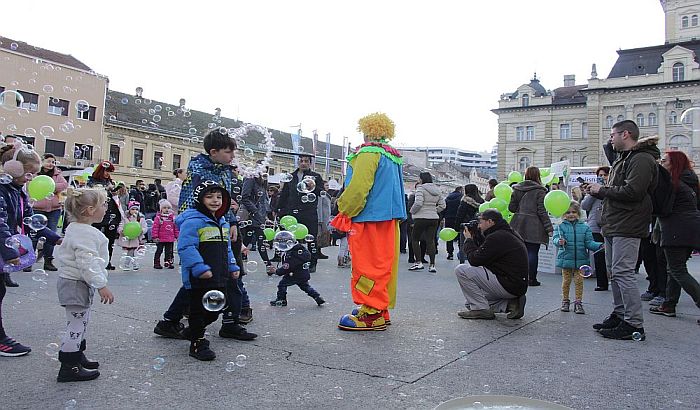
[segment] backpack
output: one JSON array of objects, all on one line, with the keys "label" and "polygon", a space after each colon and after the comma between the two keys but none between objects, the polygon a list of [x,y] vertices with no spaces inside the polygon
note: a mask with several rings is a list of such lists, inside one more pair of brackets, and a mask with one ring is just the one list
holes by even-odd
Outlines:
[{"label": "backpack", "polygon": [[[670,172],[657,162],[656,165],[656,184],[649,187],[648,191],[652,204],[652,216],[659,217],[667,216],[671,213],[674,201],[675,201],[675,191],[674,191]],[[625,158],[622,168],[622,173],[626,176],[628,161],[635,153],[634,153]]]}]

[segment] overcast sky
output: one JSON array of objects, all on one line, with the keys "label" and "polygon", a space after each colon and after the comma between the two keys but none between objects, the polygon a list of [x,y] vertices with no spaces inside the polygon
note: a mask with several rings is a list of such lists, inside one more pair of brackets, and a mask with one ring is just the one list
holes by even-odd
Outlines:
[{"label": "overcast sky", "polygon": [[616,50],[664,44],[664,15],[658,0],[615,0],[369,1],[290,0],[220,1],[201,0],[183,3],[155,0],[101,2],[40,0],[13,2],[0,27],[0,35],[74,56],[110,79],[110,88],[132,94],[137,86],[144,87],[144,97],[175,104],[183,97],[190,108],[213,113],[220,106],[223,115],[285,131],[294,130],[290,126],[301,123],[306,137],[316,128],[323,139],[328,131],[336,144],[346,135],[354,145],[362,141],[356,130],[357,118],[374,111],[386,112],[396,123],[395,145],[443,146],[487,150],[497,143],[497,116],[491,112],[503,92],[512,92],[536,73],[547,90],[562,86],[564,74],[575,74],[577,84],[586,84],[593,63],[597,63],[599,77],[606,77],[617,57]]}]

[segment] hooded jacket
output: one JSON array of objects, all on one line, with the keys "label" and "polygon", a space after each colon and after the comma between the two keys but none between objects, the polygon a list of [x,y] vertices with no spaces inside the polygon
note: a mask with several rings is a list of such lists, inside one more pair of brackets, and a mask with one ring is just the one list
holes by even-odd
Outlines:
[{"label": "hooded jacket", "polygon": [[456,225],[452,227],[457,230],[460,225],[474,219],[482,202],[481,203],[476,200],[468,195],[464,195],[461,200],[459,204],[456,216],[455,224]]},{"label": "hooded jacket", "polygon": [[698,209],[698,177],[692,170],[686,170],[681,175],[678,189],[676,191],[671,213],[667,216],[658,218],[661,229],[661,247],[687,247],[695,249],[700,248],[700,212]]},{"label": "hooded jacket", "polygon": [[416,189],[414,202],[410,210],[413,219],[432,219],[436,220],[439,219],[438,213],[442,212],[445,208],[445,201],[441,194],[438,186],[433,183],[422,183]]},{"label": "hooded jacket", "polygon": [[[561,268],[576,269],[583,265],[588,265],[590,262],[590,256],[588,251],[598,251],[603,243],[594,241],[590,227],[586,224],[580,221],[569,222],[565,220],[558,225],[553,237],[553,242],[557,249],[556,266]],[[566,243],[562,246],[559,245],[559,239],[565,239]]]},{"label": "hooded jacket", "polygon": [[176,216],[172,212],[166,215],[165,215],[160,212],[156,214],[154,219],[151,234],[152,238],[155,239],[162,243],[175,242],[180,234],[174,220]]},{"label": "hooded jacket", "polygon": [[[181,271],[183,286],[187,289],[205,289],[224,288],[231,273],[240,270],[231,249],[229,241],[229,232],[230,226],[224,215],[229,212],[231,201],[228,191],[213,181],[204,181],[194,188],[193,192],[195,196],[194,207],[186,210],[174,219],[180,231],[177,248],[182,264]],[[222,194],[222,205],[214,215],[203,205],[203,198],[207,193],[218,189]],[[208,279],[201,279],[200,275],[210,270],[214,276]]]},{"label": "hooded jacket", "polygon": [[292,249],[282,254],[282,260],[279,268],[275,272],[276,275],[289,277],[297,283],[301,283],[310,280],[310,274],[309,269],[311,260],[311,256],[308,250],[301,244],[297,243]]},{"label": "hooded jacket", "polygon": [[[190,160],[188,165],[187,176],[181,187],[179,199],[179,210],[183,211],[194,206],[195,198],[193,195],[195,188],[205,181],[210,180],[215,182],[222,186],[229,192],[231,192],[232,182],[235,178],[231,166],[227,164],[214,163],[211,159],[209,155],[201,154]],[[235,223],[237,219],[234,213],[229,210],[226,216],[227,222],[231,223]]]},{"label": "hooded jacket", "polygon": [[271,210],[267,193],[267,190],[263,183],[257,178],[252,177],[248,177],[243,180],[240,205],[248,212],[248,217],[252,222],[252,227],[263,227],[266,221],[268,212]]},{"label": "hooded jacket", "polygon": [[510,212],[514,213],[510,225],[522,238],[526,242],[530,243],[549,244],[549,234],[553,232],[551,221],[544,206],[544,198],[547,192],[546,188],[534,181],[526,180],[513,186],[513,191],[509,207]]},{"label": "hooded jacket", "polygon": [[457,215],[459,205],[463,195],[462,193],[457,191],[452,191],[445,199],[445,208],[442,216],[446,219],[455,219]]},{"label": "hooded jacket", "polygon": [[631,150],[620,153],[611,168],[607,184],[598,191],[594,196],[604,200],[601,218],[601,226],[602,234],[607,237],[621,237],[644,238],[649,237],[649,226],[652,220],[652,202],[650,194],[656,186],[658,175],[657,165],[656,161],[660,158],[660,152],[657,147],[658,137],[639,138],[637,143]]},{"label": "hooded jacket", "polygon": [[463,248],[465,254],[470,265],[475,266],[483,266],[492,272],[506,291],[515,296],[521,296],[526,293],[528,285],[528,261],[527,250],[523,241],[504,220],[484,231],[485,240],[481,246],[476,246],[474,239],[466,239]]}]

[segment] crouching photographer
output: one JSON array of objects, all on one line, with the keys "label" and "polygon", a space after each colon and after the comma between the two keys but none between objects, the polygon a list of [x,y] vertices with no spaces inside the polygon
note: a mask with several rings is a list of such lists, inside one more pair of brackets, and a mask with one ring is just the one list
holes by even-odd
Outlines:
[{"label": "crouching photographer", "polygon": [[[478,215],[478,233],[468,222],[463,230],[465,242],[462,250],[468,262],[455,267],[455,273],[466,301],[467,310],[458,312],[458,316],[465,319],[495,319],[495,313],[508,312],[507,319],[519,319],[523,317],[526,297],[528,274],[528,260],[526,247],[521,237],[513,231],[498,211],[490,209]],[[477,236],[479,232],[484,234],[480,244]]]}]

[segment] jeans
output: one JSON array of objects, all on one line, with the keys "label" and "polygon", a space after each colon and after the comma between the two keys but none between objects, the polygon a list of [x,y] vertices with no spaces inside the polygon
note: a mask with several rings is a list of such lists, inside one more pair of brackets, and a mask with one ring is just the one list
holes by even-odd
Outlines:
[{"label": "jeans", "polygon": [[530,282],[536,281],[537,277],[538,265],[539,261],[538,257],[541,244],[535,243],[525,242],[526,247],[528,256],[528,276]]},{"label": "jeans", "polygon": [[164,260],[166,264],[172,265],[174,262],[173,250],[174,244],[173,242],[158,242],[156,251],[154,257],[154,265],[160,265],[160,257],[165,249],[165,256]]},{"label": "jeans", "polygon": [[687,261],[690,257],[692,252],[691,248],[674,247],[662,248],[666,256],[669,276],[666,286],[666,298],[663,304],[668,307],[675,308],[680,298],[681,289],[685,290],[699,308],[700,306],[700,285],[689,273],[687,267]]},{"label": "jeans", "polygon": [[309,285],[308,280],[298,281],[294,276],[284,275],[278,284],[277,300],[282,300],[286,299],[287,292],[287,288],[290,286],[297,285],[300,289],[306,293],[311,297],[315,299],[321,295]]},{"label": "jeans", "polygon": [[[605,260],[605,250],[603,249],[594,254],[594,257],[596,273],[597,287],[604,289],[608,289],[609,285],[607,270],[607,266]],[[601,233],[592,233],[594,240],[600,242],[604,242],[604,239]]]},{"label": "jeans", "polygon": [[643,319],[641,299],[635,275],[635,267],[637,260],[641,238],[615,237],[605,237],[606,264],[611,275],[611,284],[613,296],[614,313],[619,317],[624,319],[629,325],[635,327],[643,327]]},{"label": "jeans", "polygon": [[[42,211],[35,211],[36,214],[41,214],[47,217],[47,228],[54,232],[57,232],[57,227],[59,218],[61,214],[61,209],[48,212]],[[45,258],[52,258],[53,256],[54,245],[44,242],[43,253]],[[34,246],[36,249],[36,238],[34,241]]]}]

